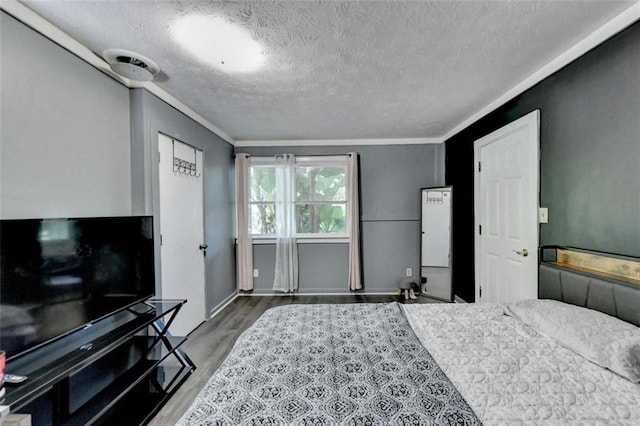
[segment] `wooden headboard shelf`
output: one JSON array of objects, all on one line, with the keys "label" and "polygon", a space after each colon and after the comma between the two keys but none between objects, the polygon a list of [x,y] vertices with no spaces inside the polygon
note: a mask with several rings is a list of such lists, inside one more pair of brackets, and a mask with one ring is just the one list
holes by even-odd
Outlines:
[{"label": "wooden headboard shelf", "polygon": [[602,277],[640,286],[640,260],[633,260],[624,258],[614,257],[605,254],[589,253],[563,248],[556,248],[556,260],[548,263],[577,271],[583,272]]}]

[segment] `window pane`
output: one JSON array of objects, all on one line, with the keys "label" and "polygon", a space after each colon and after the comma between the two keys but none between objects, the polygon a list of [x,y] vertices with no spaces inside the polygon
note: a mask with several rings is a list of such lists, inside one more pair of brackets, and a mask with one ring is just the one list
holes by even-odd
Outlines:
[{"label": "window pane", "polygon": [[346,179],[346,166],[331,167],[313,166],[296,166],[296,199],[299,201],[346,201],[346,191],[345,187]]},{"label": "window pane", "polygon": [[332,234],[347,234],[346,215],[346,204],[323,204],[296,204],[297,234],[311,234],[315,233]]},{"label": "window pane", "polygon": [[250,170],[251,188],[251,196],[250,201],[275,201],[275,167],[271,166],[251,166]]},{"label": "window pane", "polygon": [[275,204],[251,204],[250,207],[251,213],[250,232],[254,235],[270,235],[275,234],[275,226],[276,222],[275,209]]}]

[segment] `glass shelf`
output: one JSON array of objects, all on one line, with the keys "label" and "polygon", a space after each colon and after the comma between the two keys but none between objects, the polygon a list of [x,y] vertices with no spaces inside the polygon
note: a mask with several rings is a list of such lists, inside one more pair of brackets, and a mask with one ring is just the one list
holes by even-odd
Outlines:
[{"label": "glass shelf", "polygon": [[[88,336],[79,347],[48,351],[46,347],[39,349],[42,353],[37,362],[23,365],[20,370],[13,369],[12,374],[28,375],[28,380],[20,385],[8,388],[3,404],[9,406],[11,412],[19,412],[24,407],[45,394],[52,400],[52,424],[84,424],[97,422],[102,418],[112,418],[119,412],[113,408],[130,403],[148,405],[152,410],[142,410],[148,416],[160,409],[157,405],[165,401],[196,367],[180,348],[187,338],[170,336],[162,320],[169,324],[174,316],[184,304],[185,300],[151,300],[127,309],[112,330]],[[126,353],[133,362],[95,396],[71,413],[70,378],[95,363],[109,361],[108,356],[117,352]],[[171,355],[178,365],[170,368],[163,365]],[[148,397],[142,399],[140,389],[154,389]],[[163,385],[166,376],[172,378]]]}]

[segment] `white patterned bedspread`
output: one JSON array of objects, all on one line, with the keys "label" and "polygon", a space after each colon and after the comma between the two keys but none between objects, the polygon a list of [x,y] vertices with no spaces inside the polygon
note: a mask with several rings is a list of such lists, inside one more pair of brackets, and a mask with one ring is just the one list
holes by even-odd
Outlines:
[{"label": "white patterned bedspread", "polygon": [[596,365],[577,354],[535,331],[518,320],[503,314],[503,306],[496,304],[450,304],[444,305],[402,305],[417,336],[485,425],[497,424],[594,425],[640,425],[640,386]]}]

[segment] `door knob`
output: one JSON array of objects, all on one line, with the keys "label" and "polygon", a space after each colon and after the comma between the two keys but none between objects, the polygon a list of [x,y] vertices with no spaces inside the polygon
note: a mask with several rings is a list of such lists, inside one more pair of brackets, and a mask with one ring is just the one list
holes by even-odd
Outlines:
[{"label": "door knob", "polygon": [[200,250],[206,250],[208,247],[208,245],[206,244],[201,244],[199,247]]},{"label": "door knob", "polygon": [[519,251],[513,250],[515,253],[523,257],[527,257],[529,254],[528,250],[526,248]]}]

